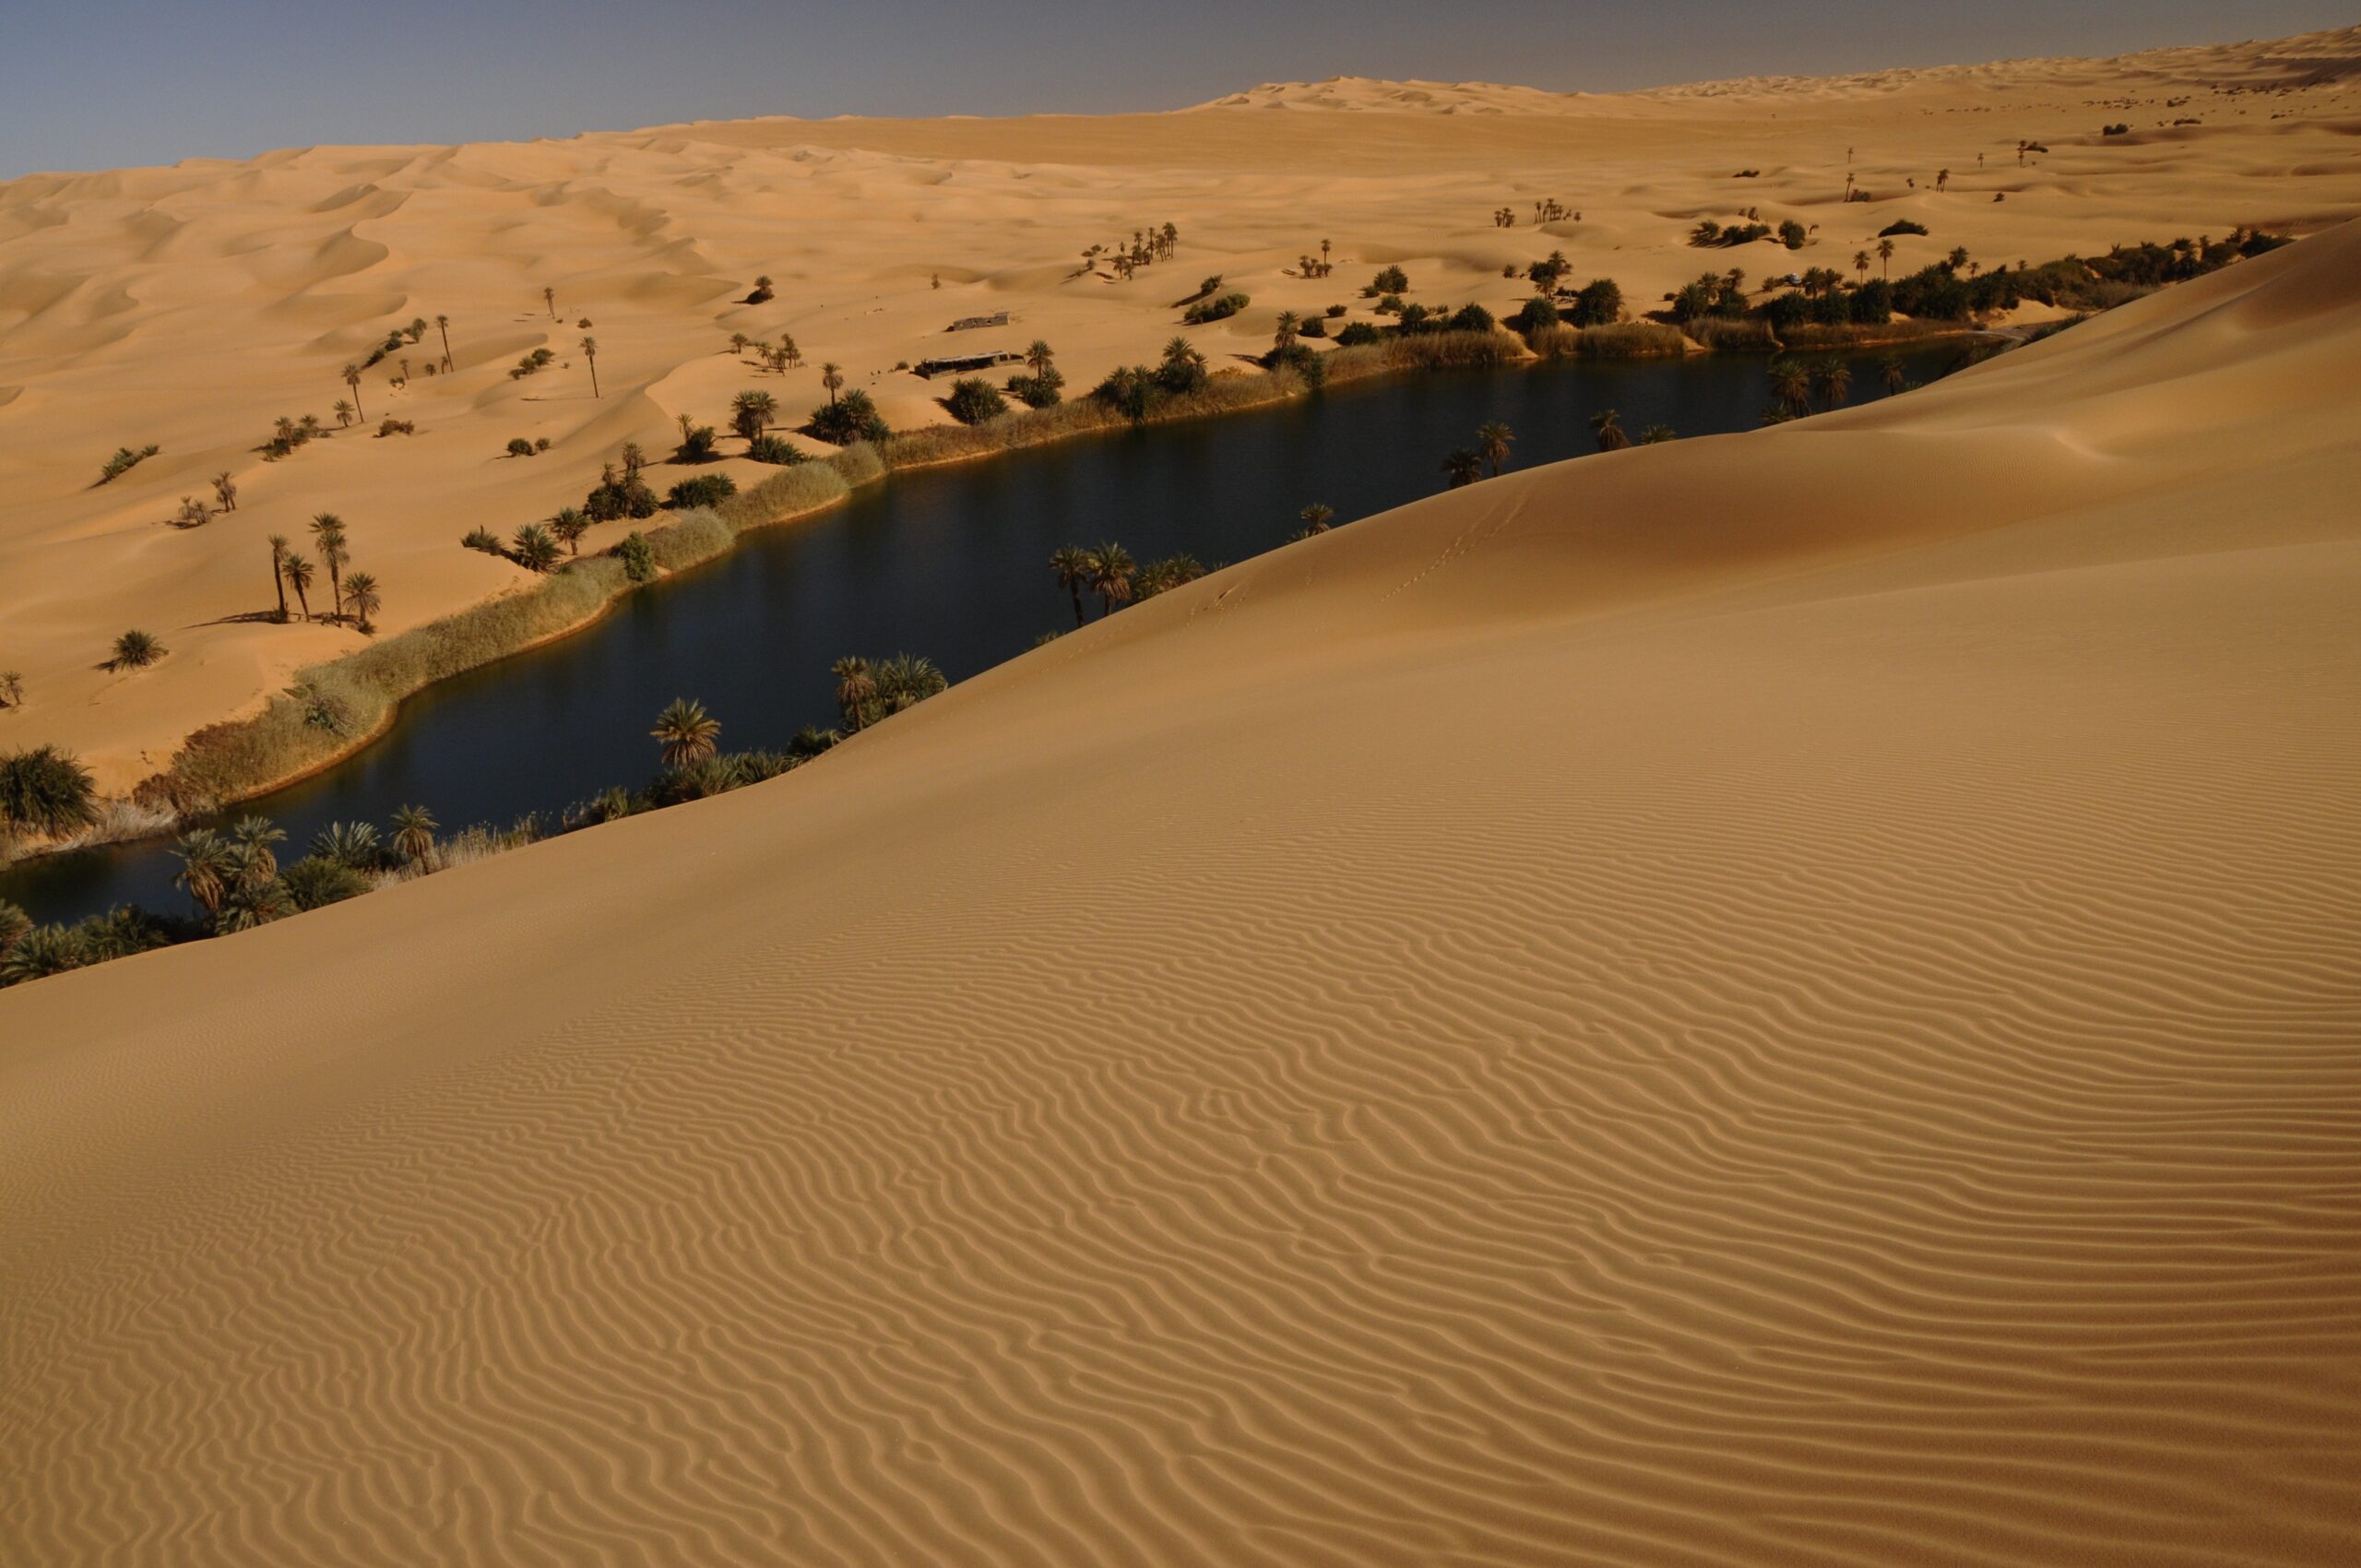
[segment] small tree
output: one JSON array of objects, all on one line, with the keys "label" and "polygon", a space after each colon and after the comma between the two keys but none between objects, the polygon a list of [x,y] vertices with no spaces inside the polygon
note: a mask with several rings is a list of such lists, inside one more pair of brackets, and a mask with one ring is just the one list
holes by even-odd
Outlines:
[{"label": "small tree", "polygon": [[553,537],[567,547],[569,554],[578,555],[578,542],[590,526],[590,520],[582,509],[570,506],[560,509],[551,519],[548,526]]},{"label": "small tree", "polygon": [[664,766],[679,768],[712,758],[721,726],[696,702],[687,699],[676,699],[660,712],[651,736],[658,741]]},{"label": "small tree", "polygon": [[360,397],[361,369],[357,364],[349,363],[343,369],[343,378],[351,393],[351,401],[356,416],[366,419]]},{"label": "small tree", "polygon": [[601,396],[596,372],[597,345],[594,337],[584,335],[580,340],[580,348],[585,357],[587,365],[593,383],[594,399]]},{"label": "small tree", "polygon": [[118,671],[148,668],[161,659],[168,650],[149,633],[135,629],[120,635],[114,643],[110,667]]},{"label": "small tree", "polygon": [[1441,466],[1447,478],[1447,488],[1459,488],[1473,484],[1482,476],[1482,459],[1480,454],[1472,448],[1459,447],[1448,452]]},{"label": "small tree", "polygon": [[560,556],[558,542],[543,524],[526,524],[516,532],[510,550],[511,558],[517,564],[535,573],[547,573],[554,567]]},{"label": "small tree", "polygon": [[225,470],[214,476],[211,482],[219,509],[225,513],[236,510],[238,490],[233,477],[229,471]]},{"label": "small tree", "polygon": [[378,585],[373,574],[361,571],[352,573],[344,582],[345,600],[355,617],[358,630],[366,635],[374,634],[373,617],[382,605]]},{"label": "small tree", "polygon": [[627,580],[637,585],[652,581],[658,573],[652,546],[642,533],[635,530],[616,544],[612,552],[623,567]]},{"label": "small tree", "polygon": [[1308,535],[1321,533],[1330,530],[1334,515],[1333,508],[1323,504],[1315,503],[1307,505],[1299,512],[1299,517],[1303,525],[1303,532]]}]

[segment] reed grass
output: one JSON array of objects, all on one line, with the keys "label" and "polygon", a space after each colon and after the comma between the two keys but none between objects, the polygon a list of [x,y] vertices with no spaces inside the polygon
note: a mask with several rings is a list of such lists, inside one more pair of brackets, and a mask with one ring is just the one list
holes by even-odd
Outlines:
[{"label": "reed grass", "polygon": [[1621,359],[1679,355],[1686,351],[1687,341],[1679,328],[1656,323],[1636,322],[1578,327],[1563,323],[1545,327],[1529,335],[1527,342],[1533,352],[1543,359],[1580,358]]},{"label": "reed grass", "polygon": [[1704,349],[1719,352],[1776,354],[1782,347],[1780,339],[1767,322],[1759,318],[1730,319],[1716,317],[1702,317],[1690,323],[1687,329],[1688,335]]}]

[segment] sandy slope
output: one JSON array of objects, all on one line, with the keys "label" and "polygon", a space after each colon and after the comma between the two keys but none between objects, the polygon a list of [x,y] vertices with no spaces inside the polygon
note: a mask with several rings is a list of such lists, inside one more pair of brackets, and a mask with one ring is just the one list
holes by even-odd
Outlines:
[{"label": "sandy slope", "polygon": [[21,1564],[2319,1564],[2361,1560],[2361,227],[2346,226],[1895,401],[1779,429],[1582,460],[1447,494],[1238,567],[1003,666],[779,782],[545,845],[283,924],[0,994],[0,1511]]},{"label": "sandy slope", "polygon": [[[353,629],[258,623],[273,601],[267,540],[329,509],[344,517],[395,631],[517,586],[520,569],[457,546],[477,524],[504,535],[578,498],[626,439],[669,450],[676,414],[718,421],[737,390],[768,387],[795,418],[820,399],[818,363],[839,361],[900,425],[941,420],[931,386],[890,367],[947,348],[1053,342],[1075,384],[1156,354],[1200,278],[1217,271],[1255,307],[1195,339],[1219,357],[1262,350],[1277,313],[1348,302],[1379,264],[1406,263],[1423,302],[1513,306],[1524,286],[1499,274],[1560,248],[1644,304],[1703,269],[1842,267],[1892,218],[1917,217],[1933,233],[1900,243],[1904,269],[1964,245],[1987,265],[2260,223],[2307,230],[2360,214],[2361,30],[2284,43],[1851,77],[1582,98],[1480,86],[1347,82],[1260,97],[1358,108],[1350,113],[1228,106],[1110,118],[705,123],[525,145],[291,149],[238,162],[18,179],[0,187],[0,668],[25,673],[32,706],[0,715],[0,748],[53,741],[85,755],[113,790],[156,771],[192,728],[257,706],[298,668],[358,646]],[[434,343],[365,377],[362,410],[416,421],[413,438],[345,434],[268,466],[255,453],[279,415],[330,414],[342,370],[400,323],[450,315],[457,374],[426,378]],[[1693,220],[1749,207],[1818,226],[1811,247],[1699,254],[1681,243]],[[1126,282],[1079,271],[1083,249],[1169,220],[1183,234],[1178,258]],[[796,336],[811,367],[774,378],[720,352],[730,332]],[[224,469],[238,475],[242,509],[196,532],[167,527],[177,502]],[[576,362],[517,382],[506,369],[541,345],[571,359],[586,316],[601,346],[602,400]],[[116,634],[136,625],[172,649],[156,669],[117,675],[100,667]],[[1582,212],[1582,221],[1495,230],[1490,212],[1551,196]],[[154,441],[163,454],[108,488],[90,488],[107,453]],[[954,318],[1011,311],[1005,332],[946,336]],[[1335,277],[1296,277],[1298,258],[1332,240]],[[1847,167],[1883,200],[1839,203]],[[546,457],[504,457],[515,436],[550,439]],[[742,305],[759,274],[778,279],[776,303]],[[2029,137],[2053,150],[2020,170],[2014,146]],[[2121,117],[2138,134],[2103,141],[2100,125]]]}]

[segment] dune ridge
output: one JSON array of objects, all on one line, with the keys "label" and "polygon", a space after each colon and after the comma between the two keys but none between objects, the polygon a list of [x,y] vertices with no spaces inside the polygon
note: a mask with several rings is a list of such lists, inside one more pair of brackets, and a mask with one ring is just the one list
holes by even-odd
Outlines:
[{"label": "dune ridge", "polygon": [[0,994],[0,1514],[30,1564],[1316,1563],[2320,1564],[2361,1555],[2348,1480],[2361,1451],[2360,1187],[2361,652],[2350,611],[2361,584],[2361,225],[2160,294],[1908,397],[1789,426],[1519,472],[1328,533],[1151,601],[969,682],[777,782],[550,843],[281,924]]}]

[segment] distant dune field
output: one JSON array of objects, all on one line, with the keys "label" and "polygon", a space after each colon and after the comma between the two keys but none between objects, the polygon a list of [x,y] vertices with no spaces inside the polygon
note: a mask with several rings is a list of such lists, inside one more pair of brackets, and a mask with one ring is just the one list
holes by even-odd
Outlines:
[{"label": "distant dune field", "polygon": [[[1909,396],[1794,424],[1520,471],[1348,526],[1159,597],[967,683],[775,783],[566,837],[288,921],[0,992],[0,1555],[25,1567],[1246,1564],[2313,1568],[2361,1560],[2361,227],[2351,224],[2135,303]],[[643,386],[573,427],[586,457],[658,398]],[[577,147],[451,153],[557,180]],[[478,257],[455,271],[518,287],[534,270]],[[2311,198],[2219,167],[2263,207]],[[667,372],[710,403],[726,365]]]},{"label": "distant dune field", "polygon": [[[1568,95],[1484,84],[1335,82],[1268,85],[1192,111],[1101,117],[708,122],[528,144],[302,148],[163,168],[24,177],[0,185],[0,666],[23,673],[30,701],[0,716],[0,749],[54,742],[82,756],[115,794],[160,773],[192,731],[255,712],[301,670],[362,646],[352,626],[276,624],[268,539],[335,512],[383,593],[378,625],[394,634],[520,588],[523,569],[458,543],[479,526],[502,538],[580,499],[627,441],[668,454],[681,416],[719,423],[737,392],[772,391],[786,431],[823,399],[821,366],[834,361],[897,429],[943,422],[942,386],[892,368],[938,353],[1050,341],[1076,394],[1181,331],[1176,303],[1215,273],[1252,308],[1189,336],[1222,367],[1265,350],[1280,311],[1371,313],[1358,292],[1382,265],[1407,269],[1413,303],[1513,309],[1528,286],[1501,274],[1563,249],[1578,280],[1612,276],[1637,310],[1704,271],[1838,268],[1904,217],[1930,231],[1897,241],[1896,277],[1964,246],[1982,267],[2258,226],[2307,233],[2361,214],[2361,28],[2291,40],[2132,55],[1723,83],[1620,95]],[[1691,226],[1750,208],[1813,229],[1806,248],[1690,249]],[[260,454],[279,418],[334,417],[338,398],[358,403],[355,424],[277,463]],[[1177,254],[1125,280],[1083,255],[1171,222]],[[434,374],[442,332],[364,365],[394,327],[448,315],[452,372]],[[775,374],[727,351],[733,332],[800,346],[802,364]],[[169,654],[144,671],[105,668],[113,638],[129,628],[155,635]],[[239,509],[189,530],[170,520],[229,473]],[[109,453],[156,445],[160,453],[105,487],[93,487]],[[769,472],[730,442],[720,469],[745,484]],[[577,344],[595,336],[603,397],[594,398]],[[1006,329],[950,334],[951,322],[1004,312]],[[628,525],[600,525],[583,548],[610,548]],[[531,377],[508,373],[536,350],[553,361]],[[1335,274],[1300,275],[1326,241]],[[551,444],[540,457],[507,457],[515,439]],[[1547,199],[1579,216],[1534,226]],[[386,417],[411,422],[415,434],[375,435]],[[1843,202],[1847,174],[1876,201]],[[777,297],[747,303],[765,275]]]}]

